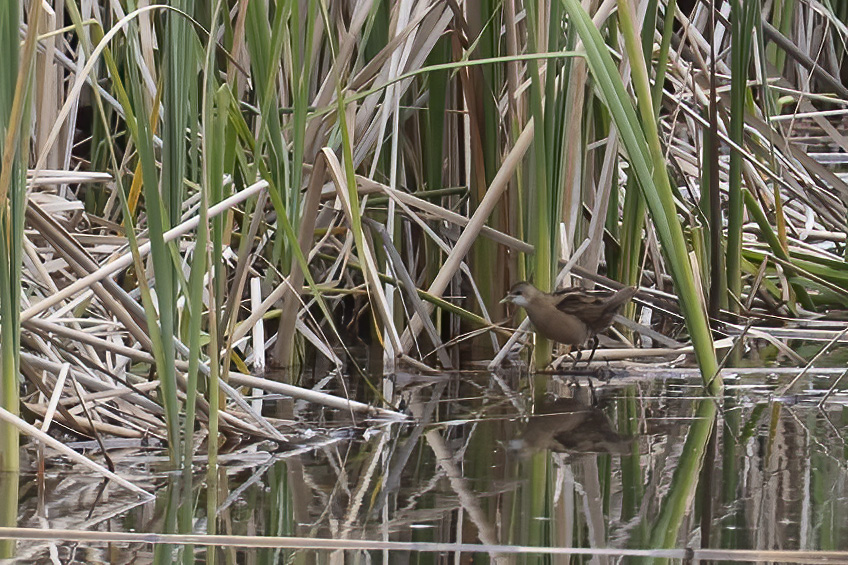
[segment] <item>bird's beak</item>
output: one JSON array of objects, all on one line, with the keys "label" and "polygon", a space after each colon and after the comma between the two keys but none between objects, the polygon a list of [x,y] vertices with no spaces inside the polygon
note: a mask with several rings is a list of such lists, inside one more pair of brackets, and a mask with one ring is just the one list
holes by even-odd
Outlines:
[{"label": "bird's beak", "polygon": [[508,294],[499,302],[502,304],[509,303],[513,302],[513,296],[509,294]]}]

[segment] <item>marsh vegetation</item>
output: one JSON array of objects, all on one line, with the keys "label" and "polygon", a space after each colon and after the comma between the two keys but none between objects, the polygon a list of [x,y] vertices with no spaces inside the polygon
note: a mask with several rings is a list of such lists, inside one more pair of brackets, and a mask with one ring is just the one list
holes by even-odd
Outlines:
[{"label": "marsh vegetation", "polygon": [[[106,492],[85,490],[89,519],[69,513],[67,539],[84,543],[81,529],[103,530],[118,515],[123,527],[168,534],[231,534],[484,544],[478,555],[507,560],[506,545],[575,548],[844,550],[844,450],[841,351],[847,334],[848,280],[845,87],[848,4],[789,0],[400,1],[14,2],[0,4],[0,279],[0,460],[4,526],[27,526],[4,535],[21,538],[49,521],[50,474],[71,460],[81,481],[107,476]],[[586,391],[586,376],[569,386],[549,373],[570,350],[535,335],[500,299],[521,279],[545,290],[639,288],[585,371],[613,379],[576,407],[567,400]],[[566,433],[531,451],[516,443],[521,430],[495,435],[500,420],[524,428],[551,412],[567,414]],[[750,517],[771,496],[807,504],[785,520],[806,524],[787,538]],[[158,538],[151,559],[238,559],[234,551],[193,548],[199,539]],[[601,456],[571,435],[584,419],[597,431],[608,424]],[[781,470],[806,483],[797,490],[768,487],[766,475]],[[233,517],[244,496],[261,498],[262,515]],[[479,468],[505,465],[508,471],[474,490]],[[672,366],[687,387],[685,402],[657,401],[674,395]],[[797,441],[804,460],[780,466]],[[18,478],[35,472],[38,497]],[[586,460],[555,455],[568,450],[595,453]],[[823,507],[829,527],[807,522]],[[657,428],[663,418],[687,422]]]}]

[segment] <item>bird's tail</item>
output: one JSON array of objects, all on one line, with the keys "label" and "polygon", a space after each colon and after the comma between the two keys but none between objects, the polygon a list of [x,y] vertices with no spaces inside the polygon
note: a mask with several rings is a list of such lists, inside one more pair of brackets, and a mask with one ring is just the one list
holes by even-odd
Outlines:
[{"label": "bird's tail", "polygon": [[605,305],[605,309],[609,310],[613,310],[617,309],[626,303],[634,297],[638,290],[637,287],[628,286],[619,290],[609,298]]}]

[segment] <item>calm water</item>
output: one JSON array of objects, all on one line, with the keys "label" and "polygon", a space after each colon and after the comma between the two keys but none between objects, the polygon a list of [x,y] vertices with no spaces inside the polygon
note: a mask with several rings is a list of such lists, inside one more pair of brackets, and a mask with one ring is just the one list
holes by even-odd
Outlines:
[{"label": "calm water", "polygon": [[[283,448],[267,443],[228,446],[220,468],[217,529],[220,534],[338,539],[599,548],[651,548],[658,539],[672,539],[675,546],[775,550],[848,550],[848,490],[845,436],[848,395],[838,391],[818,406],[840,372],[809,374],[787,394],[781,391],[793,375],[750,371],[726,379],[726,396],[718,405],[705,400],[695,372],[620,374],[591,388],[584,377],[577,385],[551,377],[546,402],[533,406],[526,374],[455,373],[433,377],[399,374],[398,384],[406,409],[424,423],[410,424],[359,421],[347,413],[294,404],[288,428],[294,445]],[[43,486],[32,474],[20,479],[19,526],[42,528],[128,532],[179,531],[167,517],[181,499],[191,503],[194,533],[205,533],[207,525],[206,473],[199,460],[190,496],[181,495],[182,476],[166,473],[161,449],[115,443],[110,451],[120,474],[157,494],[156,501],[144,503],[114,484],[101,493],[101,481],[58,457],[48,458]],[[334,553],[313,550],[217,548],[217,563],[339,562],[461,562],[489,560],[536,561],[539,556],[408,551],[360,550]],[[17,541],[19,562],[99,563],[153,561],[152,545],[57,541]],[[710,412],[715,412],[715,442],[705,446],[703,472],[694,474],[700,456],[688,442]],[[618,562],[604,557],[548,556],[548,561]],[[207,560],[206,547],[194,548],[197,561]],[[160,548],[160,562],[176,559]],[[30,468],[35,469],[35,449],[30,451]],[[678,508],[675,501],[682,491],[684,504]]]}]

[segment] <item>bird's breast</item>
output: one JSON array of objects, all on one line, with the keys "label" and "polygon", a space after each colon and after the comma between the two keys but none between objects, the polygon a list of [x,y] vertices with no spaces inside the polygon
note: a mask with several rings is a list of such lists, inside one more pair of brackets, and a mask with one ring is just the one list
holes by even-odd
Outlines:
[{"label": "bird's breast", "polygon": [[589,331],[586,325],[578,318],[572,315],[558,312],[554,315],[536,315],[532,312],[528,312],[531,321],[537,332],[544,337],[564,344],[575,345],[583,344],[589,338]]}]

